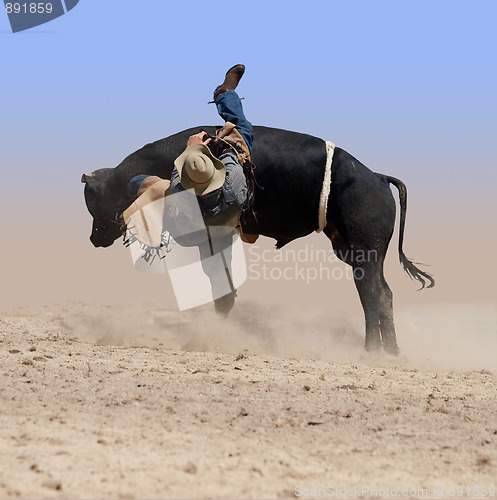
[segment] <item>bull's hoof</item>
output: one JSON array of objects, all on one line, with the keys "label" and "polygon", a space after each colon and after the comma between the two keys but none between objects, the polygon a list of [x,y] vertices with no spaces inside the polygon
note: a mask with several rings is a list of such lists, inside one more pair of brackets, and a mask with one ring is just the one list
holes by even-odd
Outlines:
[{"label": "bull's hoof", "polygon": [[214,303],[216,312],[226,317],[227,317],[234,306],[236,294],[236,290],[228,294],[215,300]]},{"label": "bull's hoof", "polygon": [[384,351],[390,355],[397,356],[400,354],[400,350],[396,344],[391,345],[389,344],[384,344]]},{"label": "bull's hoof", "polygon": [[368,353],[374,353],[379,352],[381,351],[383,346],[381,340],[382,339],[375,339],[373,340],[366,340],[365,344],[365,348]]}]

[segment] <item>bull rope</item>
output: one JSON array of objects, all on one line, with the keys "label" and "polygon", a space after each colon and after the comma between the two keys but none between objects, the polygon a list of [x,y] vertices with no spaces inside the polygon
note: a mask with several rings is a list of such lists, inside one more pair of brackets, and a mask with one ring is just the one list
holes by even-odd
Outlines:
[{"label": "bull rope", "polygon": [[327,212],[328,202],[331,186],[331,167],[335,148],[335,144],[329,141],[326,141],[326,162],[324,175],[323,182],[320,195],[319,208],[319,226],[316,232],[319,233],[323,231],[327,224],[326,216]]}]

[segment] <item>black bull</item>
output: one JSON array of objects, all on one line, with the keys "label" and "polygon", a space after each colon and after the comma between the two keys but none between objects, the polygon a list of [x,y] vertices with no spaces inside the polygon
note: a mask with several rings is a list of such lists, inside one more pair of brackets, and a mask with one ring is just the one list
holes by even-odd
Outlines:
[{"label": "black bull", "polygon": [[[407,203],[406,186],[398,179],[373,172],[345,151],[337,147],[334,153],[332,168],[332,179],[324,232],[331,241],[337,257],[354,268],[355,282],[365,314],[366,332],[366,349],[373,350],[383,348],[391,353],[398,353],[393,317],[392,293],[384,277],[383,265],[388,245],[393,234],[396,208],[389,184],[394,184],[399,191],[401,213],[398,251],[401,263],[410,277],[429,287],[435,286],[433,278],[416,267],[405,255],[402,249]],[[253,157],[257,182],[262,189],[256,188],[255,197],[256,220],[249,215],[242,222],[244,233],[265,235],[276,239],[278,248],[295,239],[308,235],[318,228],[319,199],[322,186],[326,156],[325,142],[319,138],[279,129],[255,126]],[[103,168],[82,177],[85,187],[85,199],[89,211],[94,218],[90,239],[95,247],[108,247],[122,234],[115,218],[132,202],[126,193],[126,186],[132,177],[139,174],[157,175],[163,178],[170,178],[174,160],[184,149],[189,136],[199,131],[193,128],[145,146],[127,157],[115,168]],[[204,127],[209,134],[214,134],[216,127]],[[234,296],[227,303],[228,310],[234,305]]]}]

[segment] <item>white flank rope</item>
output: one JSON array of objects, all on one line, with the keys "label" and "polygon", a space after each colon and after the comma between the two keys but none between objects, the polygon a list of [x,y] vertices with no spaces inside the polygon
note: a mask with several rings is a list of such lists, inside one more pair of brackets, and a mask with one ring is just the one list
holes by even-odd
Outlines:
[{"label": "white flank rope", "polygon": [[327,223],[326,216],[328,204],[328,200],[330,192],[331,186],[331,167],[335,148],[335,144],[329,141],[326,141],[326,162],[323,183],[320,196],[319,209],[319,226],[316,231],[317,233],[321,232],[326,227]]}]

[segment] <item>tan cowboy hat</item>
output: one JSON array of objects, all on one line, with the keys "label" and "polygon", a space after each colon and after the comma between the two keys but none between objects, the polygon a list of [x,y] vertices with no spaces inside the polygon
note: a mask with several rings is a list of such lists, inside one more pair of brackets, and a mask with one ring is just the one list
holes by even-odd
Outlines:
[{"label": "tan cowboy hat", "polygon": [[202,144],[196,144],[187,148],[174,162],[175,167],[177,168],[182,186],[186,189],[194,189],[196,195],[199,196],[205,195],[221,187],[224,183],[226,175],[224,163],[214,156],[206,145]]}]

